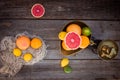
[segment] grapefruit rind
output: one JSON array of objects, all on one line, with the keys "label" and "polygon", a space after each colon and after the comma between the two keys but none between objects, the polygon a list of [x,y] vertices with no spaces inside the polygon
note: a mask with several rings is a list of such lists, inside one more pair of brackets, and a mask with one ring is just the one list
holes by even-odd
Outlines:
[{"label": "grapefruit rind", "polygon": [[[37,3],[33,5],[31,9],[31,13],[33,17],[38,18],[42,17],[45,13],[45,8],[43,7],[44,6],[38,3]],[[36,17],[34,13],[33,12],[33,8],[36,6],[40,6],[43,11],[41,15],[37,16]]]},{"label": "grapefruit rind", "polygon": [[[68,32],[65,37],[64,41],[65,41],[65,45],[66,45],[66,47],[68,47],[70,50],[75,50],[78,49],[80,44],[81,44],[81,40],[82,40],[81,37],[78,34],[74,32]],[[69,40],[69,42],[67,40],[68,37],[72,37],[72,39],[68,39]],[[77,39],[74,37],[73,36],[76,36],[77,37]],[[73,36],[70,35],[73,34]],[[70,42],[72,42],[71,44]],[[75,42],[77,43],[75,44]],[[77,41],[77,42],[76,41]],[[70,44],[70,45],[69,45]],[[72,46],[73,45],[73,46]]]}]

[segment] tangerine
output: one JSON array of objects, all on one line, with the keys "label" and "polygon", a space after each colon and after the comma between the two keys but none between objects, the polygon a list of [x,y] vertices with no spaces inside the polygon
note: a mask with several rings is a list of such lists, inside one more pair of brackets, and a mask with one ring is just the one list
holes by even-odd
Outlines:
[{"label": "tangerine", "polygon": [[33,38],[31,42],[31,47],[35,49],[37,49],[41,47],[42,45],[42,40],[38,38]]}]

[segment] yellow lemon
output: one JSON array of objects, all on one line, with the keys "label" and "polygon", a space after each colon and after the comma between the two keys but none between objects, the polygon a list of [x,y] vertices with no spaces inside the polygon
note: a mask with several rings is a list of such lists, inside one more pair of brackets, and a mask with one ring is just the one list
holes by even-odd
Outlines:
[{"label": "yellow lemon", "polygon": [[37,49],[41,47],[42,45],[42,40],[38,38],[33,38],[31,42],[31,47],[35,49]]},{"label": "yellow lemon", "polygon": [[66,35],[68,33],[63,31],[59,33],[58,36],[60,40],[64,40],[64,39]]},{"label": "yellow lemon", "polygon": [[21,56],[22,53],[20,49],[16,48],[13,49],[13,54],[17,57]]},{"label": "yellow lemon", "polygon": [[32,60],[33,57],[31,53],[26,53],[27,54],[24,54],[23,58],[26,62],[30,62],[28,61]]},{"label": "yellow lemon", "polygon": [[69,59],[67,58],[63,58],[61,61],[61,67],[64,67],[68,65],[69,63]]}]

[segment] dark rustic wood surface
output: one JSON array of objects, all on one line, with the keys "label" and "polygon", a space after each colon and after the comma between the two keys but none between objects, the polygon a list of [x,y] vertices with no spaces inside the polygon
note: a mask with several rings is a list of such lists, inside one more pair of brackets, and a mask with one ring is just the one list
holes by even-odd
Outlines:
[{"label": "dark rustic wood surface", "polygon": [[[64,56],[61,54],[60,49],[60,42],[58,38],[58,34],[64,27],[69,22],[77,20],[77,21],[81,21],[87,24],[92,30],[92,37],[93,35],[96,39],[100,39],[103,40],[108,39],[115,40],[118,45],[120,50],[120,0],[0,0],[0,40],[4,37],[10,35],[10,36],[14,36],[18,33],[26,31],[32,34],[35,34],[40,36],[44,39],[46,44],[47,44],[47,55],[44,60],[32,66],[24,66],[20,72],[15,76],[10,78],[4,75],[0,75],[0,80],[67,80],[65,79],[72,80],[116,80],[120,79],[120,51],[118,53],[117,57],[114,59],[109,61],[105,61],[100,59],[99,56],[94,53],[88,48],[81,52],[80,52],[75,56],[67,56],[70,60],[70,64],[73,68],[73,72],[69,74],[64,73],[62,68],[60,68],[60,61]],[[40,3],[44,5],[46,11],[45,15],[41,18],[40,19],[36,19],[31,15],[30,10],[33,4],[35,4],[36,3]]]}]

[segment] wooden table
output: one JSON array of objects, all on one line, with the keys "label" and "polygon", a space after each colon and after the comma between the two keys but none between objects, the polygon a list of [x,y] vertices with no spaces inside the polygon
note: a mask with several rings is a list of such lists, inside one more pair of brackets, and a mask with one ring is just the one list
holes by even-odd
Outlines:
[{"label": "wooden table", "polygon": [[[44,60],[32,66],[24,66],[20,72],[15,76],[10,78],[6,76],[2,75],[0,75],[0,80],[116,80],[120,79],[120,51],[117,57],[115,57],[115,59],[107,61],[101,60],[98,55],[95,54],[89,49],[88,48],[81,52],[80,52],[75,56],[69,56],[70,61],[70,65],[71,65],[73,69],[72,73],[68,74],[65,74],[60,66],[60,60],[65,56],[61,55],[60,48],[60,42],[58,38],[58,33],[63,29],[66,24],[72,21],[78,20],[84,22],[88,25],[89,25],[92,30],[92,35],[97,39],[101,39],[103,40],[108,39],[115,40],[117,43],[119,47],[120,45],[120,0],[0,0],[0,40],[5,36],[11,35],[12,36],[16,35],[16,34],[21,32],[26,31],[32,34],[38,35],[42,37],[47,45],[47,55],[44,59]],[[44,6],[46,11],[44,16],[38,19],[37,19],[32,16],[30,11],[33,4],[35,4],[36,3],[40,3]]]}]

